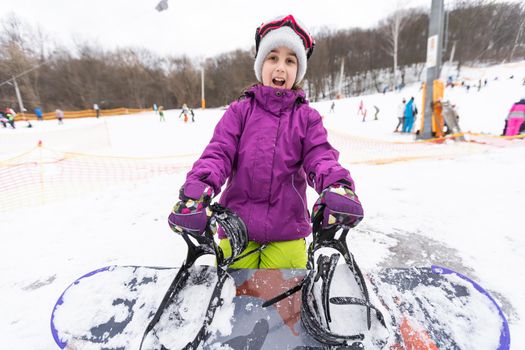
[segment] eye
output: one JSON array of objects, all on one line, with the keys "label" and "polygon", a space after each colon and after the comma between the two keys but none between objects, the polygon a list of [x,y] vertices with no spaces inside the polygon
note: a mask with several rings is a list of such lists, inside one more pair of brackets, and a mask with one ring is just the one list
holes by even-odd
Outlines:
[{"label": "eye", "polygon": [[279,58],[275,55],[270,54],[267,58],[267,60],[271,61],[275,61]]},{"label": "eye", "polygon": [[289,57],[291,58],[287,58],[286,62],[289,64],[296,64],[296,59],[293,57]]}]

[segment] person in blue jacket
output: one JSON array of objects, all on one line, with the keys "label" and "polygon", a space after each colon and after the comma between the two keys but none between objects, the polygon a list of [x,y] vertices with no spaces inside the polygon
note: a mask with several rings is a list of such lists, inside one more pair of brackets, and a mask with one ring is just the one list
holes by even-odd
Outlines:
[{"label": "person in blue jacket", "polygon": [[38,121],[42,121],[43,119],[43,113],[40,107],[36,107],[34,110],[34,112],[36,116]]},{"label": "person in blue jacket", "polygon": [[404,122],[402,132],[411,132],[413,126],[414,120],[414,97],[410,97],[412,98],[406,103],[404,117]]}]

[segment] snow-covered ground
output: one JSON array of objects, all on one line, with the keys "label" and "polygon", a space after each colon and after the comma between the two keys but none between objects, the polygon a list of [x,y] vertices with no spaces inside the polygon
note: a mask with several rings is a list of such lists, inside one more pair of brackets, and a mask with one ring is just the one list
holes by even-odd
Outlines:
[{"label": "snow-covered ground", "polygon": [[[471,153],[462,153],[443,159],[438,157],[379,165],[353,161],[363,149],[341,148],[341,155],[357,184],[357,191],[364,205],[366,218],[350,235],[351,248],[364,270],[384,266],[425,266],[436,264],[450,267],[473,278],[492,293],[502,307],[509,321],[513,349],[525,349],[525,281],[520,272],[525,263],[525,242],[523,223],[525,184],[525,140],[508,141],[509,147],[484,146]],[[158,176],[145,183],[124,183],[85,195],[34,207],[0,212],[0,296],[0,349],[56,349],[49,327],[50,314],[58,297],[72,281],[87,272],[106,265],[180,266],[186,251],[183,240],[169,230],[166,219],[185,177],[186,169],[177,174]],[[68,120],[60,127],[55,121],[33,122],[33,129],[23,129],[23,121],[16,130],[0,129],[0,160],[30,150],[39,140],[52,149],[119,156],[190,156],[194,160],[210,138],[214,126],[224,111],[220,109],[196,110],[196,123],[184,124],[178,117],[180,110],[166,111],[166,123],[161,123],[153,113],[111,118]],[[525,75],[525,62],[518,64],[465,70],[465,76],[474,81],[487,78],[489,84],[479,91],[472,87],[469,92],[461,88],[447,89],[445,97],[457,105],[462,130],[500,135],[506,115],[513,102],[525,96],[522,80]],[[397,122],[396,108],[402,97],[414,96],[421,111],[421,93],[418,86],[411,86],[399,93],[380,94],[337,100],[334,113],[329,112],[331,101],[313,104],[325,116],[324,121],[329,132],[382,141],[376,152],[381,153],[396,141],[411,142],[414,136],[392,133]],[[361,99],[368,111],[367,122],[362,122],[357,110]],[[373,120],[373,104],[380,109],[379,120]],[[316,199],[316,192],[308,191],[309,206]],[[457,147],[452,144],[431,147]]]}]

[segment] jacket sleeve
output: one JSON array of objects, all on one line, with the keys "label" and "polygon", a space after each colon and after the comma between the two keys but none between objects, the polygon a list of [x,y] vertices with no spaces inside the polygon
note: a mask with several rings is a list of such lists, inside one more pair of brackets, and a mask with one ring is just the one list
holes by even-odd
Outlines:
[{"label": "jacket sleeve", "polygon": [[194,192],[204,191],[206,186],[212,187],[215,195],[219,194],[222,186],[231,173],[234,160],[236,156],[238,145],[242,130],[243,119],[240,112],[239,103],[233,103],[228,109],[215,127],[212,138],[200,157],[193,165],[192,169],[187,175],[184,187],[192,187]]},{"label": "jacket sleeve", "polygon": [[309,116],[307,130],[303,146],[303,166],[307,176],[308,184],[314,188],[319,193],[329,186],[337,182],[341,182],[348,183],[353,191],[355,191],[354,183],[349,172],[338,163],[339,153],[329,143],[327,139],[327,133],[322,123],[321,117],[317,111],[312,110]]}]

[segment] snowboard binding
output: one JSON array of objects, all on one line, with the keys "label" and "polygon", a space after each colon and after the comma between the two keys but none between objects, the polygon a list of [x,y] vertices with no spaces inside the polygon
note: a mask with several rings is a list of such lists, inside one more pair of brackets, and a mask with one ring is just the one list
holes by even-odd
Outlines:
[{"label": "snowboard binding", "polygon": [[[215,203],[209,206],[210,212],[204,234],[200,235],[190,231],[176,232],[181,234],[188,247],[186,259],[169,287],[154,316],[148,325],[143,335],[139,349],[143,349],[144,342],[150,332],[158,338],[155,329],[164,313],[175,300],[191,279],[198,279],[198,276],[192,276],[196,260],[205,255],[213,255],[216,259],[216,281],[205,315],[202,326],[193,340],[188,343],[183,349],[188,350],[197,348],[210,336],[208,328],[212,321],[216,311],[224,302],[221,296],[221,292],[225,283],[230,277],[226,270],[228,266],[242,257],[238,256],[246,249],[248,242],[248,234],[244,223],[236,214],[219,204]],[[216,242],[214,236],[217,230],[217,226],[221,227],[230,241],[232,255],[226,259],[222,250]],[[210,275],[209,270],[204,270],[205,275]],[[160,349],[169,350],[165,346],[161,345]],[[248,252],[245,256],[255,252]]]},{"label": "snowboard binding", "polygon": [[[301,321],[304,327],[311,336],[321,343],[331,347],[350,349],[364,349],[363,341],[366,336],[366,331],[354,334],[340,334],[330,329],[332,318],[330,305],[355,305],[364,307],[366,311],[366,322],[367,330],[370,331],[372,324],[372,313],[374,313],[377,320],[386,329],[385,318],[379,309],[372,305],[364,277],[353,256],[349,251],[346,241],[349,227],[337,226],[322,230],[322,210],[319,210],[317,215],[313,219],[313,240],[309,246],[308,253],[307,267],[309,271],[305,278],[296,286],[264,303],[263,307],[269,306],[300,290],[302,291]],[[330,288],[338,261],[341,255],[360,289],[361,297],[330,297]],[[338,252],[328,256],[321,253],[315,262],[315,253],[323,248],[332,248]],[[336,235],[342,230],[339,236]],[[379,344],[380,347],[385,344]]]}]

